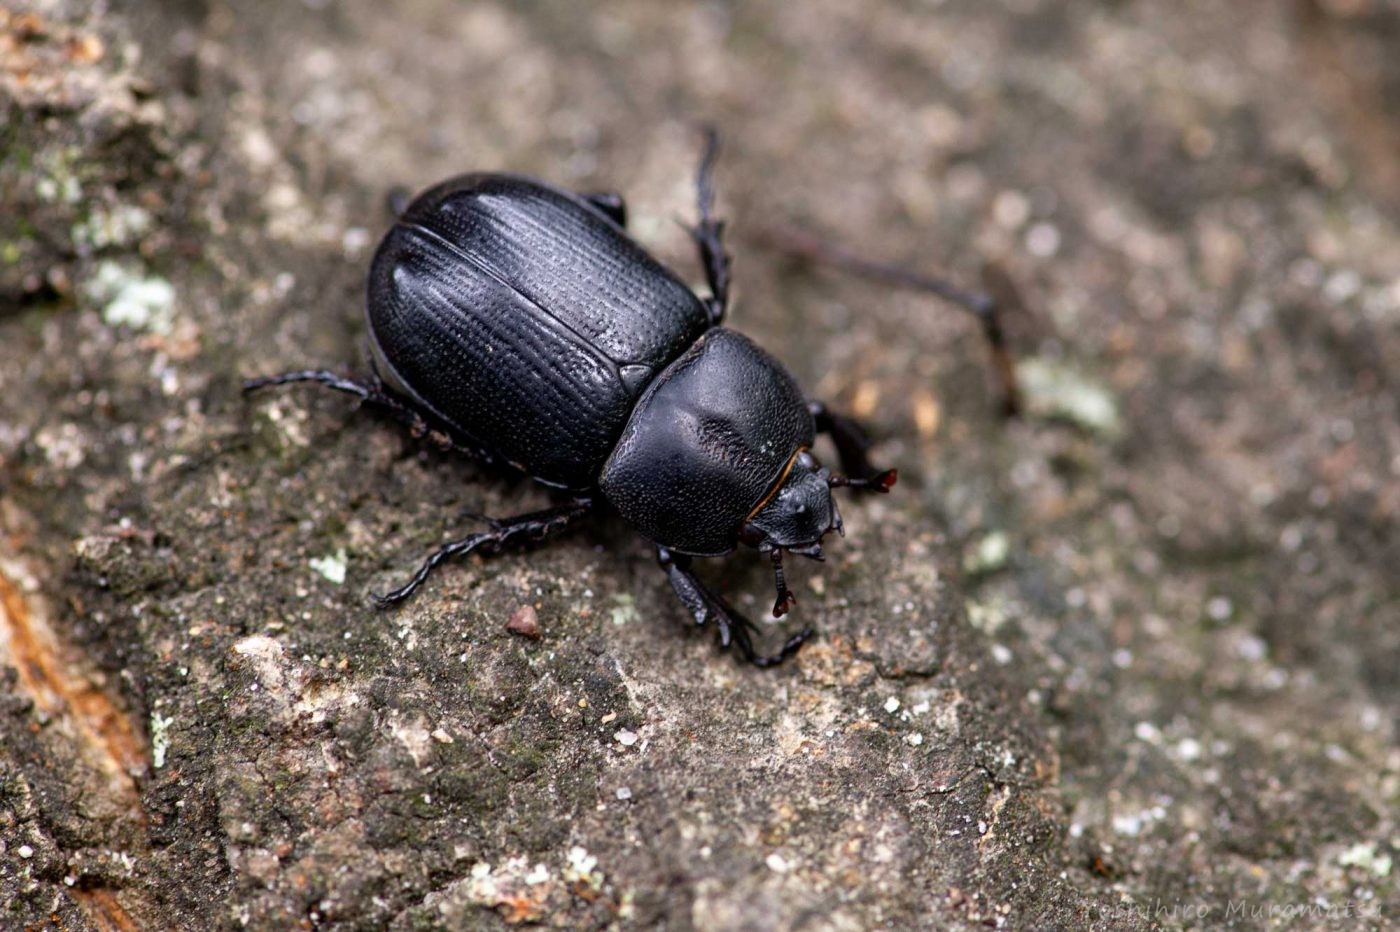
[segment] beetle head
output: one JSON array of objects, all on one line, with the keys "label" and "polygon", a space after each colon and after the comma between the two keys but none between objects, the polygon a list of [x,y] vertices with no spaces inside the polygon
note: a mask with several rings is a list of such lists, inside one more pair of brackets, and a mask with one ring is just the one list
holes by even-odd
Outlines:
[{"label": "beetle head", "polygon": [[830,472],[820,466],[808,451],[802,450],[794,458],[780,485],[745,522],[740,535],[742,541],[765,551],[778,548],[820,560],[822,556],[821,538],[833,529],[842,534],[842,521],[830,491]]}]

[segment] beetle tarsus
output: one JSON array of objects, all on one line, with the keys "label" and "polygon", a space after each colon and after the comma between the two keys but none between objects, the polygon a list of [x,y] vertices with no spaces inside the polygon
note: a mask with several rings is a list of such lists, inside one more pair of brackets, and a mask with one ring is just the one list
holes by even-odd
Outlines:
[{"label": "beetle tarsus", "polygon": [[756,655],[750,654],[746,659],[756,667],[765,668],[780,665],[795,654],[807,640],[813,636],[814,630],[808,627],[788,639],[777,653],[770,655]]},{"label": "beetle tarsus", "polygon": [[873,491],[882,494],[887,494],[896,484],[898,476],[897,469],[888,469],[876,475],[863,478],[858,478],[836,475],[829,477],[828,482],[832,488],[847,487],[852,489]]},{"label": "beetle tarsus", "polygon": [[446,544],[431,553],[407,583],[391,592],[383,594],[372,593],[372,599],[381,608],[399,603],[414,593],[440,564],[453,557],[475,552],[494,554],[511,545],[537,543],[564,529],[575,520],[589,512],[592,506],[591,500],[580,500],[565,505],[504,519],[485,518],[491,530],[472,534]]},{"label": "beetle tarsus", "polygon": [[712,127],[705,127],[705,145],[696,178],[698,223],[688,230],[698,247],[712,297],[705,302],[713,324],[718,325],[726,314],[729,299],[730,269],[731,260],[723,245],[724,221],[715,219],[713,213],[715,198],[713,175],[719,149],[718,133]]},{"label": "beetle tarsus", "polygon": [[776,666],[791,657],[814,632],[809,628],[789,638],[778,652],[770,655],[758,654],[753,647],[752,634],[759,630],[755,624],[735,609],[722,597],[706,588],[691,571],[691,557],[673,552],[663,547],[657,547],[657,561],[666,573],[677,596],[690,613],[697,625],[714,624],[721,648],[736,647],[744,660],[760,667]]},{"label": "beetle tarsus", "polygon": [[880,470],[871,464],[867,456],[871,443],[863,428],[854,419],[834,411],[821,402],[812,402],[808,404],[818,433],[828,435],[835,446],[844,476],[833,476],[829,481],[833,487],[848,486],[852,488],[888,492],[898,476],[894,470]]}]

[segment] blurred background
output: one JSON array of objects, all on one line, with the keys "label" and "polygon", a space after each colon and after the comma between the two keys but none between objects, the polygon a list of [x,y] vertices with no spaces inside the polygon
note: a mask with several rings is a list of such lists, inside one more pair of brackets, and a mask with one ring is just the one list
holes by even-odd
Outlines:
[{"label": "blurred background", "polygon": [[[0,898],[26,923],[57,913],[98,928],[239,920],[279,926],[295,910],[314,926],[523,921],[769,928],[1003,924],[1188,925],[1285,906],[1363,910],[1377,928],[1400,912],[1394,857],[1400,849],[1400,410],[1400,4],[1392,0],[924,0],[796,3],[90,2],[7,0],[0,27],[0,522],[7,679],[0,759]],[[243,376],[306,366],[363,369],[363,271],[389,219],[386,194],[478,168],[532,173],[569,188],[624,192],[633,236],[699,288],[688,223],[702,123],[720,130],[719,203],[735,265],[731,322],[786,362],[811,393],[863,418],[902,480],[889,499],[845,506],[850,534],[824,568],[796,568],[801,617],[824,633],[790,675],[748,676],[684,627],[644,546],[609,526],[541,555],[459,568],[400,617],[373,612],[363,592],[409,567],[463,509],[510,514],[539,491],[470,482],[471,469],[420,451],[336,400],[298,393],[245,405],[236,390]],[[807,264],[774,247],[775,232],[795,228],[858,253],[990,290],[1003,299],[1027,410],[1005,420],[976,322],[937,300]],[[739,558],[708,571],[757,616],[767,603],[763,569]],[[588,677],[602,677],[624,720],[571,733]],[[520,599],[538,601],[545,647],[523,646],[498,632]],[[657,743],[650,759],[623,761],[611,735],[621,724]],[[470,777],[444,787],[422,773],[434,753]],[[472,770],[488,757],[532,798]]]}]

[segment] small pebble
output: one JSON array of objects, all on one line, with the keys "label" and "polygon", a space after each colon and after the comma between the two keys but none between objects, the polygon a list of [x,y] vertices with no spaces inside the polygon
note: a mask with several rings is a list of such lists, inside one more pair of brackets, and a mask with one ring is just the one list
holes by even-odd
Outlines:
[{"label": "small pebble", "polygon": [[25,843],[17,849],[17,852],[21,858],[28,859],[32,857],[34,852],[33,848]]},{"label": "small pebble", "polygon": [[505,628],[510,632],[534,640],[541,639],[542,631],[539,624],[537,612],[533,606],[526,604],[517,609],[510,617]]},{"label": "small pebble", "polygon": [[624,729],[617,732],[614,736],[617,741],[625,747],[630,747],[634,745],[638,739],[637,734],[629,730]]}]

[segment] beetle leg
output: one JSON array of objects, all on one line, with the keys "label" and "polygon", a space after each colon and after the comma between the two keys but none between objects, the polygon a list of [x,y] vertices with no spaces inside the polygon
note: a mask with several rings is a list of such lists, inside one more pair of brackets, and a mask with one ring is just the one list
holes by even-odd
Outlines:
[{"label": "beetle leg", "polygon": [[394,218],[401,218],[406,212],[412,201],[412,193],[409,188],[403,185],[395,185],[388,190],[385,197],[385,204]]},{"label": "beetle leg", "polygon": [[796,597],[790,590],[787,585],[783,568],[783,552],[781,548],[774,546],[769,553],[774,572],[776,592],[776,598],[772,612],[775,618],[779,618],[786,614],[797,601]]},{"label": "beetle leg", "polygon": [[[942,278],[925,274],[897,265],[875,261],[847,250],[808,232],[787,226],[759,229],[756,234],[759,240],[780,251],[810,262],[840,267],[857,275],[932,294],[959,307],[977,319],[990,349],[994,368],[1002,396],[1003,413],[1009,417],[1020,413],[1021,403],[1015,363],[1004,331],[1000,304],[992,295],[962,288]],[[1021,303],[1011,282],[993,266],[984,275],[984,280],[994,276],[989,284],[1001,284],[993,290],[1006,295],[1015,310]]]},{"label": "beetle leg", "polygon": [[478,455],[475,451],[457,444],[444,432],[432,429],[419,412],[385,390],[377,377],[364,380],[345,377],[327,370],[304,370],[244,381],[242,388],[247,393],[266,387],[301,382],[312,382],[359,398],[361,402],[383,408],[406,427],[415,439],[427,438],[440,449]]},{"label": "beetle leg", "polygon": [[621,194],[614,192],[588,192],[579,194],[579,197],[603,213],[612,220],[620,227],[626,228],[627,218],[627,210],[625,202]]},{"label": "beetle leg", "polygon": [[723,246],[724,221],[716,220],[712,214],[715,198],[713,175],[719,147],[718,136],[712,126],[705,129],[705,146],[696,178],[698,221],[689,231],[699,250],[711,295],[707,303],[712,323],[717,325],[722,322],[728,306],[730,277],[730,258]]},{"label": "beetle leg", "polygon": [[845,477],[832,477],[832,484],[887,492],[894,483],[895,475],[893,470],[880,471],[869,462],[867,455],[871,443],[861,426],[853,418],[831,411],[823,402],[810,402],[808,406],[814,420],[816,431],[829,435],[836,448]]},{"label": "beetle leg", "polygon": [[492,530],[472,534],[448,543],[431,553],[410,580],[404,585],[386,594],[371,594],[374,601],[382,608],[402,601],[411,595],[441,563],[452,557],[476,551],[494,554],[511,545],[539,542],[565,528],[575,520],[589,512],[592,507],[592,500],[579,500],[565,505],[504,519],[487,519]]},{"label": "beetle leg", "polygon": [[736,645],[744,660],[760,667],[775,666],[790,658],[812,634],[812,629],[806,628],[789,638],[778,652],[770,655],[760,655],[755,652],[751,635],[758,630],[756,625],[736,610],[720,596],[710,591],[690,570],[691,558],[658,546],[657,561],[666,573],[677,596],[691,614],[697,626],[713,622],[722,648],[728,648],[731,644]]}]

